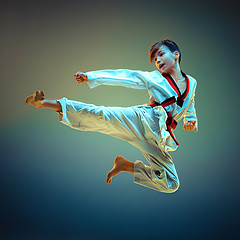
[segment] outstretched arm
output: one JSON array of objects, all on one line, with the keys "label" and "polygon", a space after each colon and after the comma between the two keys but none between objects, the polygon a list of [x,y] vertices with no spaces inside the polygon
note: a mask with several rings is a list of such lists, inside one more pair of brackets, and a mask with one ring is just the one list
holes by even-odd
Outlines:
[{"label": "outstretched arm", "polygon": [[87,72],[88,73],[77,72],[74,76],[76,79],[78,83],[87,82],[88,82],[90,88],[93,88],[100,85],[108,85],[123,86],[132,88],[143,89],[147,89],[148,87],[148,83],[151,78],[151,74],[149,72],[137,71],[130,70],[124,69],[121,69],[117,70],[103,70]]}]

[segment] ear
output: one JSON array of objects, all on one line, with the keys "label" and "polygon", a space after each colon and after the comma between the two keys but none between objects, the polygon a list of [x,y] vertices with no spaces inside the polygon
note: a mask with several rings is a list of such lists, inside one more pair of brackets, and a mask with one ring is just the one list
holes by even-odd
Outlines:
[{"label": "ear", "polygon": [[174,51],[175,59],[176,60],[178,60],[180,55],[178,51]]}]

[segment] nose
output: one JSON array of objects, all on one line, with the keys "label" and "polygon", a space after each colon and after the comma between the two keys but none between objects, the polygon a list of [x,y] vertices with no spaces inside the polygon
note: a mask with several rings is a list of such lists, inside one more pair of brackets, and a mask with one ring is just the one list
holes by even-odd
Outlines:
[{"label": "nose", "polygon": [[160,61],[160,56],[157,56],[156,61],[158,64]]}]

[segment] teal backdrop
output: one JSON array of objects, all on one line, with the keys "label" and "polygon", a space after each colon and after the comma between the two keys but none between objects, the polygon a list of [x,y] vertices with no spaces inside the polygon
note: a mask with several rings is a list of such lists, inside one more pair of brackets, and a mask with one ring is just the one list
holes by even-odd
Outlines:
[{"label": "teal backdrop", "polygon": [[[237,239],[240,209],[239,178],[240,161],[239,156],[239,59],[239,15],[236,1],[161,1],[130,1],[125,0],[117,1],[75,0],[61,1],[22,1],[12,0],[1,4],[0,14],[1,24],[1,60],[1,116],[0,121],[1,145],[0,176],[0,239],[81,239],[85,240],[152,239]],[[65,96],[75,100],[98,105],[115,106],[129,106],[148,103],[147,91],[130,89],[122,87],[101,86],[92,90],[85,84],[78,85],[72,75],[77,71],[125,68],[135,70],[153,71],[155,67],[148,62],[148,51],[151,45],[164,38],[169,38],[177,42],[182,52],[181,70],[197,79],[196,107],[199,123],[199,133],[183,131],[181,123],[176,130],[177,138],[181,144],[178,150],[172,154],[181,182],[180,190],[173,194],[160,193],[133,183],[133,176],[127,173],[123,173],[114,178],[111,185],[105,183],[107,172],[111,169],[116,156],[121,155],[134,162],[138,159],[146,162],[138,149],[122,141],[103,134],[74,130],[58,122],[57,113],[49,110],[39,110],[25,104],[25,97],[31,94],[37,89],[44,90],[47,99],[57,99]]]}]

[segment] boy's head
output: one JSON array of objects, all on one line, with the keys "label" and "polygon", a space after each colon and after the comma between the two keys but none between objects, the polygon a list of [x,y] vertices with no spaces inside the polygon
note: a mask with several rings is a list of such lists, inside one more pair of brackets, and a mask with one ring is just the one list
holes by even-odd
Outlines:
[{"label": "boy's head", "polygon": [[181,60],[181,53],[179,48],[176,43],[171,40],[167,39],[165,39],[152,45],[150,50],[149,51],[149,59],[151,63],[154,62],[157,68],[161,73],[166,72],[164,73],[169,73],[179,65]]},{"label": "boy's head", "polygon": [[181,52],[177,44],[173,41],[168,39],[164,39],[164,40],[159,41],[161,42],[156,42],[156,43],[152,45],[149,51],[149,59],[151,63],[154,61],[155,55],[158,50],[163,46],[166,46],[170,51],[174,53],[176,51],[180,52],[179,53],[179,56],[178,61],[180,65],[181,59]]}]

